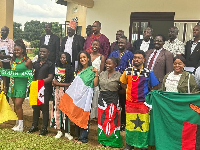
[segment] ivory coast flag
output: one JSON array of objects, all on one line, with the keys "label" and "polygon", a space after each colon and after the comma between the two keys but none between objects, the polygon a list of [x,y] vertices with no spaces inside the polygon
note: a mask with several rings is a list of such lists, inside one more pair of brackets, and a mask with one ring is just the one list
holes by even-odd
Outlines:
[{"label": "ivory coast flag", "polygon": [[88,122],[90,113],[91,105],[93,94],[93,85],[95,73],[92,70],[91,72],[92,66],[91,66],[82,71],[77,75],[72,83],[66,91],[61,98],[59,106],[59,109],[67,115],[71,121],[75,123],[78,126],[86,129],[87,127]]},{"label": "ivory coast flag", "polygon": [[6,121],[11,120],[18,120],[18,118],[16,114],[12,109],[7,101],[6,96],[5,97],[4,92],[1,92],[0,95],[0,124]]},{"label": "ivory coast flag", "polygon": [[200,150],[200,116],[199,112],[200,108],[200,93],[195,94],[181,93],[170,92],[158,91],[156,90],[151,92],[146,96],[145,100],[148,104],[152,104],[153,109],[151,113],[150,134],[149,145],[155,145],[157,150]]},{"label": "ivory coast flag", "polygon": [[132,146],[140,148],[146,148],[148,147],[148,143],[149,125],[149,109],[143,102],[129,103],[127,100],[126,103],[126,107],[125,105],[126,111],[126,143]]},{"label": "ivory coast flag", "polygon": [[30,105],[39,105],[44,104],[44,88],[45,90],[44,84],[44,80],[35,80],[37,81],[32,81],[30,86],[30,90],[29,99]]}]

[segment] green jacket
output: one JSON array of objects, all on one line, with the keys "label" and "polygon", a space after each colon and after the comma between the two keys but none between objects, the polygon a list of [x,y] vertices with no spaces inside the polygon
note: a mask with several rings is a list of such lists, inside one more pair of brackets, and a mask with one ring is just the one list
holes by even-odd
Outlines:
[{"label": "green jacket", "polygon": [[[189,73],[185,71],[183,71],[179,81],[178,84],[177,88],[179,93],[188,93],[188,85]],[[190,79],[189,81],[190,89],[190,93],[195,93],[199,91],[199,90],[194,77],[191,73],[190,75]],[[165,83],[167,78],[170,73],[166,74],[163,80],[162,86],[160,90],[165,91],[166,91]]]}]

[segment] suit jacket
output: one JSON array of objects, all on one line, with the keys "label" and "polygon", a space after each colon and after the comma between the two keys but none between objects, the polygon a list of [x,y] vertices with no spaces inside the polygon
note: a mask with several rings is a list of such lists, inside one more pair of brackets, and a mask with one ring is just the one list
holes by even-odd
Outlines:
[{"label": "suit jacket", "polygon": [[[159,54],[155,62],[153,69],[153,71],[155,75],[159,81],[160,82],[159,87],[160,88],[162,84],[164,76],[168,73],[172,71],[173,71],[173,54],[170,52],[164,49],[162,49]],[[149,68],[147,66],[147,65],[150,55],[153,53],[154,49],[153,49],[146,51],[145,63],[145,67]]]},{"label": "suit jacket", "polygon": [[[84,37],[75,34],[73,39],[72,46],[72,60],[71,60],[73,68],[75,68],[75,61],[78,61],[78,58],[77,57],[79,52],[83,50],[84,43],[85,41]],[[64,52],[66,42],[68,38],[68,36],[67,36],[63,38],[61,44],[61,52]]]},{"label": "suit jacket", "polygon": [[[51,34],[50,37],[49,42],[48,44],[50,53],[49,54],[48,58],[51,62],[55,64],[57,61],[58,63],[59,58],[60,46],[60,38],[54,34]],[[44,34],[41,38],[40,36],[40,46],[43,45],[44,45],[45,40],[45,36]]]},{"label": "suit jacket", "polygon": [[[133,47],[133,54],[136,50],[140,50],[140,47],[142,43],[143,39],[139,39],[135,41],[134,40]],[[150,42],[148,50],[150,49],[154,49],[154,40],[152,39],[150,39]]]},{"label": "suit jacket", "polygon": [[186,63],[186,67],[191,67],[198,68],[196,67],[200,66],[200,43],[199,41],[193,52],[192,53],[191,55],[191,50],[192,42],[191,40],[187,42],[185,46],[185,53]]}]

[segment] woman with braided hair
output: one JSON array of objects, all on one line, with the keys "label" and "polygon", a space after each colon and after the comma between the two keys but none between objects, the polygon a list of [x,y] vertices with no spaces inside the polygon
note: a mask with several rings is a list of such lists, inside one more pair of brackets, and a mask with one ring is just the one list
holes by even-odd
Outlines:
[{"label": "woman with braided hair", "polygon": [[[24,78],[20,77],[21,78],[15,77],[16,78],[11,77],[10,79],[10,83],[9,87],[8,96],[11,97],[12,100],[14,104],[14,110],[19,120],[16,121],[16,125],[12,128],[14,131],[23,131],[23,112],[22,105],[24,100],[26,96],[26,92],[27,86],[28,78]],[[19,39],[15,41],[13,59],[12,57],[11,66],[11,70],[21,71],[23,70],[32,69],[32,64],[31,60],[27,57],[25,44],[24,44],[23,40]]]}]

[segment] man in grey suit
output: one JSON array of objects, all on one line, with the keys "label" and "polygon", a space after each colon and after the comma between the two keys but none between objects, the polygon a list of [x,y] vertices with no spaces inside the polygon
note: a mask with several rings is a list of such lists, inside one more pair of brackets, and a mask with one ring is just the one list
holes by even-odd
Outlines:
[{"label": "man in grey suit", "polygon": [[159,87],[159,88],[161,87],[164,76],[169,72],[173,71],[173,54],[170,52],[164,49],[163,50],[163,46],[165,42],[165,37],[162,35],[157,35],[154,40],[154,45],[155,49],[148,50],[146,53],[145,67],[146,67],[152,70],[159,81],[160,82]]}]

